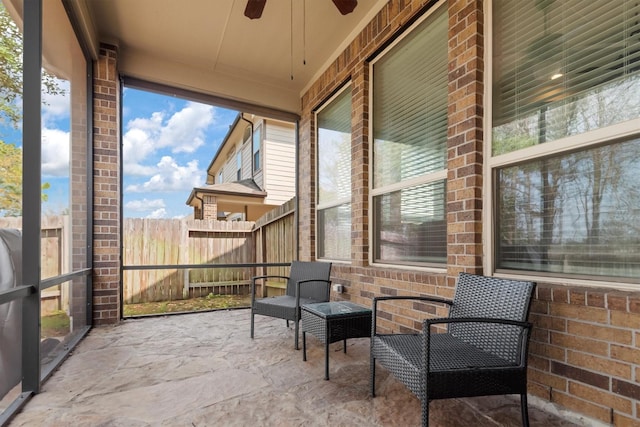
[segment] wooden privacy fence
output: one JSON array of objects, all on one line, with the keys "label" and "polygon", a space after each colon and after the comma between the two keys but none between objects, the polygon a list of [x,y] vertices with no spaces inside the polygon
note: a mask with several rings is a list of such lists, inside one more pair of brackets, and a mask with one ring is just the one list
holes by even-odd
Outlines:
[{"label": "wooden privacy fence", "polygon": [[[255,237],[256,257],[259,262],[269,263],[286,262],[296,259],[297,234],[295,226],[295,197],[281,206],[267,213],[256,221],[254,231]],[[259,274],[282,275],[288,275],[289,267],[269,267]]]},{"label": "wooden privacy fence", "polygon": [[[252,229],[254,222],[232,222],[208,220],[160,219],[138,219],[128,218],[123,221],[123,257],[124,265],[144,266],[149,265],[227,264],[254,263],[255,257]],[[228,287],[248,286],[252,272],[249,268],[172,269],[136,270],[127,270],[123,272],[123,298],[125,304],[181,299],[211,293],[214,287]]]},{"label": "wooden privacy fence", "polygon": [[[288,263],[295,258],[295,230],[294,225],[295,199],[284,205],[275,209],[256,222],[234,222],[210,220],[162,219],[141,219],[125,218],[123,222],[123,266],[226,264]],[[205,268],[127,269],[123,271],[123,304],[166,301],[217,294],[248,294],[251,276],[264,274],[288,275],[288,267],[255,268],[251,267],[226,267],[222,268]],[[270,282],[269,287],[278,288],[282,284]]]},{"label": "wooden privacy fence", "polygon": [[[70,272],[70,240],[68,235],[70,228],[69,215],[50,215],[41,217],[41,280]],[[42,291],[41,304],[42,314],[47,314],[55,311],[68,309],[70,295],[68,286],[62,285],[56,285]],[[22,217],[0,217],[0,228],[10,228],[22,230]]]},{"label": "wooden privacy fence", "polygon": [[[142,219],[124,218],[123,223],[123,266],[225,264],[288,263],[296,258],[295,198],[285,204],[273,210],[255,222],[233,222],[209,220],[167,219]],[[182,269],[175,268],[142,270],[126,269],[122,276],[123,298],[124,304],[164,301],[216,294],[239,294],[248,293],[251,276],[257,275],[288,275],[289,267],[269,267],[265,268],[235,267],[231,268],[204,268]],[[56,276],[69,272],[70,259],[69,216],[62,215],[42,217],[41,266],[41,275],[43,279]],[[65,309],[68,305],[68,295],[65,286],[57,285],[42,291],[43,312]],[[0,227],[22,229],[22,218],[0,217]],[[284,287],[284,283],[274,282],[268,283],[267,294],[278,294],[278,287]]]}]

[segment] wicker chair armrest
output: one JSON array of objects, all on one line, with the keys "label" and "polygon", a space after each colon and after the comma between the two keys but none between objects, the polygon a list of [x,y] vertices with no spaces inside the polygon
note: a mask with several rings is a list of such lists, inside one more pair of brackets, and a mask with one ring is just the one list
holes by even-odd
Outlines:
[{"label": "wicker chair armrest", "polygon": [[278,278],[288,280],[289,278],[288,276],[274,275],[262,275],[260,276],[253,276],[251,279],[251,285],[250,289],[251,295],[251,303],[252,307],[255,300],[255,284],[256,280],[261,279],[274,278]]},{"label": "wicker chair armrest", "polygon": [[457,318],[439,318],[425,319],[423,322],[426,328],[422,331],[427,331],[429,326],[436,324],[468,323],[486,323],[503,324],[517,326],[527,329],[531,329],[533,325],[529,322],[512,320],[508,319],[477,317],[459,317]]},{"label": "wicker chair armrest", "polygon": [[423,331],[422,331],[424,351],[422,356],[424,357],[423,366],[429,367],[430,343],[430,326],[438,324],[473,323],[498,324],[516,326],[521,328],[525,335],[520,335],[521,343],[518,353],[521,367],[526,367],[527,359],[526,355],[528,350],[528,340],[532,327],[532,323],[524,321],[520,321],[508,319],[496,318],[474,317],[460,317],[458,318],[439,318],[425,319],[423,322]]},{"label": "wicker chair armrest", "polygon": [[289,277],[288,276],[274,275],[263,275],[259,276],[254,276],[250,279],[253,281],[257,280],[258,279],[272,278],[276,278],[289,279]]}]

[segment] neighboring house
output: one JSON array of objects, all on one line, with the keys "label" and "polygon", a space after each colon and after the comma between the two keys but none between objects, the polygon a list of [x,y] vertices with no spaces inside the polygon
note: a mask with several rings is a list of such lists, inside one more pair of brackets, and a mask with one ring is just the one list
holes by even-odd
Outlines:
[{"label": "neighboring house", "polygon": [[249,114],[241,113],[236,118],[207,169],[206,183],[202,186],[193,189],[186,203],[194,208],[194,219],[217,219],[254,221],[273,208],[281,205],[295,196],[296,161],[295,156],[295,124],[290,122],[275,120]]}]

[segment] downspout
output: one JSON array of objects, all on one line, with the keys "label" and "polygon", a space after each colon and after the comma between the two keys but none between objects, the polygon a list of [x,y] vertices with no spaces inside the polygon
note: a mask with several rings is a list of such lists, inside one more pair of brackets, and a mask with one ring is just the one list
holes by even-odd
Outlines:
[{"label": "downspout", "polygon": [[[251,162],[251,180],[255,182],[253,178],[253,171],[255,171],[255,166],[253,163],[253,122],[244,118],[244,113],[240,113],[240,118],[246,122],[251,126]],[[253,260],[258,262],[258,250],[256,247],[256,243],[259,239],[254,239],[253,250]],[[244,216],[245,222],[247,219],[247,206],[244,207],[245,211]],[[261,226],[257,231],[254,229],[255,233],[259,234],[263,231]],[[260,274],[267,274],[267,270],[268,269],[264,268]],[[266,261],[265,255],[263,251],[262,254],[262,261]],[[257,267],[253,270],[254,274],[259,274]],[[262,292],[264,293],[264,289]]]},{"label": "downspout", "polygon": [[[246,122],[251,126],[251,132],[250,136],[251,144],[251,179],[253,179],[253,174],[255,169],[253,151],[253,132],[254,134],[253,122],[249,121],[249,120],[244,118],[244,113],[240,113],[240,118]],[[245,219],[246,221],[246,216]]]},{"label": "downspout", "polygon": [[[251,173],[250,173],[252,181],[253,181],[253,176],[255,168],[254,166],[253,145],[253,133],[254,131],[253,126],[253,122],[249,121],[249,120],[244,118],[244,113],[240,113],[240,118],[249,124],[251,128],[250,136],[251,154],[250,156],[251,160]],[[248,215],[248,208],[245,204],[244,221],[247,221]]]}]

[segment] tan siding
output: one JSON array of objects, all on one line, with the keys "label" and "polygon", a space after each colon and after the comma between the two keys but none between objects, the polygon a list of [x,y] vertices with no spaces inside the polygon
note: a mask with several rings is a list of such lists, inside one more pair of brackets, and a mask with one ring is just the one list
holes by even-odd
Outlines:
[{"label": "tan siding", "polygon": [[268,121],[265,127],[265,138],[263,142],[263,156],[265,161],[263,170],[264,178],[264,187],[268,195],[264,203],[273,204],[281,204],[289,200],[295,196],[295,125],[291,123]]},{"label": "tan siding", "polygon": [[268,141],[266,144],[268,148],[265,150],[266,158],[266,170],[264,171],[266,176],[266,183],[265,188],[268,194],[266,203],[271,204],[280,204],[285,202],[292,198],[295,194],[295,149],[293,144]]},{"label": "tan siding", "polygon": [[252,149],[251,140],[247,140],[242,147],[242,179],[249,179],[252,175]]},{"label": "tan siding", "polygon": [[273,141],[294,144],[295,142],[295,125],[292,123],[275,122],[269,121],[266,126],[266,130],[265,141]]},{"label": "tan siding", "polygon": [[236,165],[235,161],[236,161],[234,156],[231,156],[225,164],[223,168],[223,182],[227,183],[230,182],[236,181]]},{"label": "tan siding", "polygon": [[263,175],[264,168],[262,168],[254,174],[253,178],[255,182],[261,189],[265,189],[264,182],[264,173]]}]

